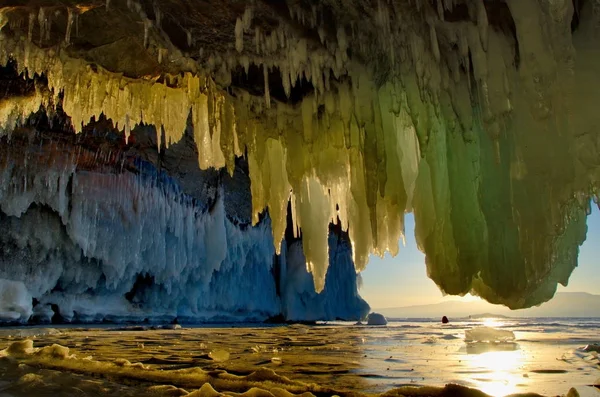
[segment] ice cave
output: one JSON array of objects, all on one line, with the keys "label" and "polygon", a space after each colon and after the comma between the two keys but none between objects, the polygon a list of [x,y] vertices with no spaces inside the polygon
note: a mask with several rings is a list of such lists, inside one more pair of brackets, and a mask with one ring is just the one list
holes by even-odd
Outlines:
[{"label": "ice cave", "polygon": [[559,283],[566,285],[586,236],[586,217],[600,185],[600,1],[594,0],[48,0],[2,0],[0,14],[0,323],[149,321],[161,322],[363,320],[370,309],[359,293],[360,275],[372,254],[395,253],[404,233],[403,215],[414,212],[418,247],[426,254],[427,273],[445,294],[473,294],[514,309],[535,306],[552,298]]}]

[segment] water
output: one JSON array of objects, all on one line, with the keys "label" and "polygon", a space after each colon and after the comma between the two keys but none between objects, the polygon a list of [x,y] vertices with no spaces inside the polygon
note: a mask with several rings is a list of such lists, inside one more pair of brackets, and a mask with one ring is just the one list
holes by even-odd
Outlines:
[{"label": "water", "polygon": [[[325,390],[379,393],[401,386],[443,385],[453,383],[479,389],[493,396],[532,392],[548,395],[566,394],[572,386],[583,394],[600,395],[591,385],[600,383],[600,363],[597,352],[584,350],[585,345],[600,344],[600,319],[493,319],[454,321],[446,325],[426,319],[392,321],[385,327],[356,326],[348,323],[331,323],[314,326],[227,326],[156,330],[64,327],[52,330],[40,328],[0,329],[0,350],[16,340],[32,339],[36,348],[56,343],[70,348],[68,359],[59,357],[43,358],[40,354],[24,355],[16,361],[27,366],[20,368],[0,359],[0,393],[16,396],[51,390],[53,396],[68,395],[93,395],[101,390],[103,395],[143,395],[158,384],[167,384],[189,391],[196,390],[208,381],[216,388],[231,387],[210,376],[231,376],[241,382],[234,390],[245,391],[251,386],[268,388],[270,377],[285,376],[291,383],[288,390],[319,392]],[[465,343],[465,331],[482,325],[515,332],[516,340],[488,343]],[[48,368],[61,374],[60,388],[47,372]],[[249,375],[262,368],[274,370],[257,378]],[[123,360],[141,365],[128,366]]]}]

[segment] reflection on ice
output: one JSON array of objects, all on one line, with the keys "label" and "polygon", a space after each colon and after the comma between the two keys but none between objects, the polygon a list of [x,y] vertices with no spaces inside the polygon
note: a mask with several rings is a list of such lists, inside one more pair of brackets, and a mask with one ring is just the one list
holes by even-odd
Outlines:
[{"label": "reflection on ice", "polygon": [[497,352],[514,351],[519,349],[519,345],[517,343],[513,342],[489,343],[487,342],[476,342],[472,343],[466,343],[466,354],[481,354],[491,352]]},{"label": "reflection on ice", "polygon": [[516,349],[512,351],[489,351],[467,356],[467,362],[473,371],[483,371],[480,378],[474,379],[475,387],[492,396],[507,396],[518,391],[517,385],[522,381],[522,376],[515,375],[515,369],[522,367],[524,359],[523,351]]},{"label": "reflection on ice", "polygon": [[512,331],[492,327],[500,327],[504,325],[499,319],[485,319],[482,326],[465,330],[465,336],[467,359],[466,361],[472,372],[480,374],[477,378],[472,380],[478,389],[492,396],[505,396],[519,392],[517,386],[523,378],[515,373],[515,369],[523,367],[524,353],[519,348],[518,344],[514,342],[515,336]]}]

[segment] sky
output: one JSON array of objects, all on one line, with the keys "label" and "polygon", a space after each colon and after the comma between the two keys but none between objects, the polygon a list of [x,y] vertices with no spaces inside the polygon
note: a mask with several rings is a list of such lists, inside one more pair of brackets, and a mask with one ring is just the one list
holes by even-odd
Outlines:
[{"label": "sky", "polygon": [[[406,247],[400,241],[400,252],[394,259],[388,254],[382,259],[376,256],[372,255],[366,270],[362,272],[363,284],[360,293],[373,309],[438,303],[448,300],[462,300],[466,301],[480,299],[468,296],[461,298],[448,296],[444,297],[433,281],[426,276],[425,256],[417,249],[414,234],[414,218],[412,214],[406,214]],[[588,292],[600,295],[600,211],[593,203],[593,213],[587,218],[588,232],[586,241],[580,249],[579,266],[575,269],[570,278],[568,287],[558,286],[558,292]]]}]

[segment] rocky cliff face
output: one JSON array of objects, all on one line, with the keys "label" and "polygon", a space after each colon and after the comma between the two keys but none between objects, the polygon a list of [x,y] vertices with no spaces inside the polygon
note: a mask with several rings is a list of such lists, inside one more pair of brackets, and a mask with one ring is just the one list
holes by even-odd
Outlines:
[{"label": "rocky cliff face", "polygon": [[[33,162],[6,154],[6,186],[16,185],[2,210],[8,217],[21,219],[33,202],[39,218],[51,207],[86,258],[113,262],[111,270],[100,268],[108,288],[116,288],[122,280],[134,278],[135,291],[146,291],[146,285],[163,285],[167,295],[151,295],[165,302],[186,271],[166,264],[187,262],[188,258],[207,258],[187,270],[203,280],[229,262],[252,257],[253,274],[269,271],[273,263],[305,263],[317,293],[328,289],[331,258],[351,249],[355,271],[363,271],[370,253],[394,252],[404,231],[403,213],[415,212],[417,244],[426,253],[428,273],[446,294],[473,293],[514,308],[536,305],[553,297],[557,283],[565,284],[577,261],[578,246],[585,240],[585,219],[591,197],[596,197],[599,173],[598,114],[593,107],[598,95],[599,6],[595,1],[501,0],[294,1],[94,1],[12,0],[0,9],[0,62],[14,68],[0,105],[0,129],[5,137],[4,151],[42,147],[35,163],[49,165],[28,171],[33,185],[21,175]],[[211,301],[208,296],[221,287],[204,285],[191,300]],[[330,230],[332,222],[351,243],[334,244]],[[292,240],[302,237],[301,244],[280,244],[287,232]],[[267,287],[253,301],[272,301]],[[350,296],[355,296],[356,275],[349,276]],[[48,130],[61,140],[41,138]],[[58,164],[60,176],[50,172]]]}]

